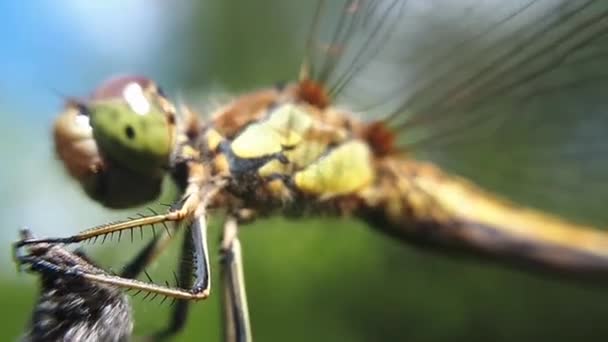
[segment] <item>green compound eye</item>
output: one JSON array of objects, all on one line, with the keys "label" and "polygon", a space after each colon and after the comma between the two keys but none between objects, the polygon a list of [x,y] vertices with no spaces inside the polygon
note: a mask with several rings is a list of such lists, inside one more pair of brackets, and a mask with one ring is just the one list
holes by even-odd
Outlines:
[{"label": "green compound eye", "polygon": [[87,105],[94,138],[101,152],[112,162],[135,173],[143,176],[154,177],[162,175],[168,163],[173,146],[175,133],[174,110],[153,82],[142,77],[121,77],[110,81],[101,86],[93,95],[91,102]]},{"label": "green compound eye", "polygon": [[108,207],[117,208],[124,208],[142,204],[155,199],[161,191],[161,183],[173,148],[175,133],[175,116],[173,107],[152,81],[141,77],[125,76],[107,81],[94,92],[90,100],[85,102],[69,101],[64,110],[55,121],[54,136],[56,151],[70,175],[79,181],[85,191],[90,197]]}]

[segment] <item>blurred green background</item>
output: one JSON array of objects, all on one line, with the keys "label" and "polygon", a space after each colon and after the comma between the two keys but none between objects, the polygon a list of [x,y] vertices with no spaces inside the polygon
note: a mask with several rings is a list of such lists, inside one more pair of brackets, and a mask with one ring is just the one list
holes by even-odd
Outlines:
[{"label": "blurred green background", "polygon": [[[126,72],[146,74],[158,81],[168,93],[198,106],[224,98],[226,93],[244,91],[292,79],[297,73],[312,12],[310,4],[272,0],[242,1],[120,1],[90,2],[72,0],[0,3],[2,50],[0,58],[0,124],[2,163],[0,174],[2,231],[0,237],[5,252],[0,256],[0,288],[1,318],[0,340],[15,340],[24,328],[37,293],[35,276],[16,273],[10,258],[9,243],[15,239],[18,227],[27,226],[40,236],[62,236],[96,224],[129,216],[131,211],[110,212],[92,203],[66,175],[54,157],[49,129],[65,95],[86,96],[95,85],[109,75]],[[340,219],[304,219],[293,221],[278,219],[263,220],[242,229],[246,276],[254,335],[257,341],[377,341],[400,340],[423,341],[452,340],[537,341],[605,340],[608,335],[608,290],[586,284],[527,274],[480,261],[433,254],[390,240],[358,222]],[[219,340],[219,303],[217,294],[207,301],[194,304],[186,330],[176,340]],[[137,336],[163,327],[171,307],[134,298]],[[136,249],[131,244],[107,244],[91,249],[94,256],[109,263],[125,260]],[[176,247],[150,269],[162,279],[167,269],[174,269]],[[218,224],[211,226],[217,242]]]}]

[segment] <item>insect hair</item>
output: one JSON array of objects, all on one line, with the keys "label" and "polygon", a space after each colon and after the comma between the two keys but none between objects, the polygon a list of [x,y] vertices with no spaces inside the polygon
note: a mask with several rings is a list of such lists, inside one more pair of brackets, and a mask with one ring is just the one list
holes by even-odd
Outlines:
[{"label": "insect hair", "polygon": [[26,246],[27,254],[18,256],[18,260],[27,271],[39,275],[39,294],[24,333],[21,337],[21,341],[129,341],[133,328],[132,309],[127,297],[120,289],[114,286],[91,281],[70,270],[79,269],[100,274],[106,273],[96,266],[81,252],[71,252],[56,244],[40,243]]}]

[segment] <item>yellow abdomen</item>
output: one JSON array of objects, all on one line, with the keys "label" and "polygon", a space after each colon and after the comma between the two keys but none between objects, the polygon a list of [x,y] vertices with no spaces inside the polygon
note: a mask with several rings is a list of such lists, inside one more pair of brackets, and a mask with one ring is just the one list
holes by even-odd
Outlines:
[{"label": "yellow abdomen", "polygon": [[378,163],[380,178],[376,179],[375,185],[362,193],[366,205],[364,217],[372,222],[380,229],[407,240],[421,241],[456,247],[497,257],[574,272],[608,272],[608,234],[600,230],[571,223],[557,217],[534,210],[517,206],[484,191],[465,180],[445,174],[433,165],[398,159],[386,159]]}]

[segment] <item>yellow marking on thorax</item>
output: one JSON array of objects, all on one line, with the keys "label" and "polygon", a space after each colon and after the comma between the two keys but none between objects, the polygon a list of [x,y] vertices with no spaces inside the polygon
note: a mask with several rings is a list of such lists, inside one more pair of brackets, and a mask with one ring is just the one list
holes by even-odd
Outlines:
[{"label": "yellow marking on thorax", "polygon": [[213,169],[215,174],[229,175],[230,173],[230,166],[228,161],[225,155],[223,154],[217,154],[213,159]]},{"label": "yellow marking on thorax", "polygon": [[243,158],[253,158],[262,157],[283,151],[283,149],[293,147],[302,141],[304,133],[311,127],[312,120],[308,113],[292,104],[285,104],[273,111],[269,116],[267,120],[251,124],[237,137],[231,142],[231,147],[236,156]]},{"label": "yellow marking on thorax", "polygon": [[181,150],[180,152],[180,156],[184,158],[191,159],[198,159],[200,156],[200,152],[190,146],[186,145],[184,145]]},{"label": "yellow marking on thorax", "polygon": [[288,159],[289,163],[285,164],[275,159],[268,162],[258,170],[258,174],[263,177],[264,177],[274,174],[290,174],[302,169],[317,160],[327,149],[327,144],[313,140],[305,140],[292,149],[284,152],[285,157]]},{"label": "yellow marking on thorax", "polygon": [[213,151],[217,150],[217,149],[219,145],[224,139],[224,138],[217,130],[213,129],[208,129],[205,134],[206,143],[209,150]]},{"label": "yellow marking on thorax", "polygon": [[271,181],[266,184],[266,188],[269,192],[274,198],[279,199],[283,202],[289,202],[292,198],[292,193],[288,187],[286,187],[282,180],[276,179]]},{"label": "yellow marking on thorax", "polygon": [[342,144],[331,151],[325,156],[321,158],[303,170],[298,172],[294,176],[294,182],[299,189],[305,192],[319,195],[323,197],[352,193],[361,189],[368,185],[373,181],[374,175],[371,162],[371,154],[369,148],[364,142],[358,140],[354,140]]},{"label": "yellow marking on thorax", "polygon": [[[306,104],[285,103],[271,110],[265,118],[246,127],[230,144],[232,151],[238,158],[258,158],[280,153],[286,158],[282,160],[272,159],[258,170],[258,175],[265,177],[279,174],[292,175],[295,186],[303,192],[320,196],[324,198],[351,193],[358,191],[371,183],[373,179],[373,168],[371,164],[371,152],[366,144],[359,140],[350,140],[349,127],[336,109],[319,110]],[[274,181],[266,187],[270,192],[281,198],[286,198],[288,190],[281,181]],[[330,151],[329,146],[337,146]]]}]

